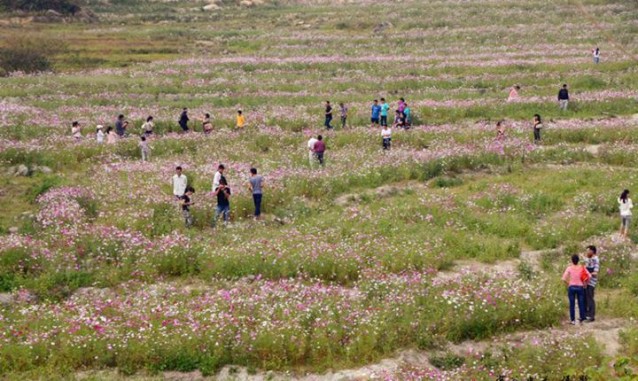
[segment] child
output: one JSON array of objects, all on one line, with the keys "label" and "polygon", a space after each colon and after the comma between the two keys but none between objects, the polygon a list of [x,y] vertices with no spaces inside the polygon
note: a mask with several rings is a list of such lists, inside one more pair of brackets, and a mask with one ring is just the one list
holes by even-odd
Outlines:
[{"label": "child", "polygon": [[107,127],[106,136],[107,134],[107,144],[115,144],[117,141],[119,137],[112,127],[108,126],[110,127]]},{"label": "child", "polygon": [[226,180],[223,176],[220,181],[219,185],[214,192],[217,197],[217,205],[213,222],[212,225],[214,228],[220,215],[223,215],[224,224],[227,224],[229,220],[230,206],[230,201],[231,191]]},{"label": "child", "polygon": [[373,128],[380,125],[380,121],[381,107],[378,103],[378,99],[375,99],[373,104],[371,108],[371,127]]},{"label": "child", "polygon": [[398,110],[395,111],[395,116],[393,126],[395,128],[403,128],[404,126],[404,121],[402,112]]},{"label": "child", "polygon": [[203,120],[203,130],[204,134],[209,134],[212,132],[213,128],[211,121],[211,117],[209,113],[206,113]]},{"label": "child", "polygon": [[98,144],[103,144],[105,135],[103,131],[102,132],[103,126],[101,125],[97,125],[96,130],[96,139]]},{"label": "child", "polygon": [[72,124],[72,134],[75,140],[77,141],[81,140],[82,137],[81,130],[79,123],[80,122],[74,121]]},{"label": "child", "polygon": [[505,138],[505,130],[502,121],[498,121],[496,125],[497,131],[496,139],[499,140],[504,140]]},{"label": "child", "polygon": [[152,135],[153,133],[154,126],[153,117],[151,116],[149,116],[146,121],[142,126],[143,133],[145,137],[148,137]]},{"label": "child", "polygon": [[145,136],[141,136],[141,140],[139,144],[140,149],[141,149],[142,159],[143,163],[149,159],[150,148],[148,144],[147,140]]},{"label": "child", "polygon": [[340,109],[340,113],[342,125],[342,129],[345,129],[346,125],[348,110],[347,105],[346,107],[342,101],[340,104],[339,102]]},{"label": "child", "polygon": [[404,121],[404,125],[405,129],[409,129],[411,125],[411,119],[412,121],[411,114],[411,110],[408,104],[406,103],[404,103],[405,107],[403,111]]},{"label": "child", "polygon": [[238,110],[237,113],[238,114],[236,118],[236,127],[239,129],[243,129],[245,125],[245,119],[243,115],[241,110]]},{"label": "child", "polygon": [[180,196],[179,199],[181,200],[182,212],[183,216],[185,220],[185,226],[190,228],[193,224],[193,218],[190,212],[190,206],[194,204],[191,200],[192,195],[195,193],[194,187],[188,186],[185,191],[184,195]]},{"label": "child", "polygon": [[380,122],[381,126],[387,126],[387,122],[388,114],[390,107],[388,103],[386,102],[385,98],[381,98],[382,106],[381,104],[380,118]]},{"label": "child", "polygon": [[592,50],[593,58],[593,62],[596,64],[598,64],[600,60],[600,50],[597,46],[596,48]]},{"label": "child", "polygon": [[510,102],[514,102],[518,100],[519,98],[519,96],[518,91],[520,90],[520,86],[516,85],[517,86],[512,87],[509,94],[507,101]]},{"label": "child", "polygon": [[384,126],[381,132],[382,138],[382,144],[383,150],[389,150],[391,147],[391,139],[392,131],[390,127],[386,126]]}]

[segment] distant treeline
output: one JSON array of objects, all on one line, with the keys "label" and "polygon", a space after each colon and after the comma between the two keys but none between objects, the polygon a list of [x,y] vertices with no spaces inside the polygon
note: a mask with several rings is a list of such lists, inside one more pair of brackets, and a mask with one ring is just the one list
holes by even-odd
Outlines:
[{"label": "distant treeline", "polygon": [[79,5],[74,2],[67,0],[0,0],[0,10],[13,11],[19,10],[33,12],[52,10],[64,14],[74,14],[81,9]]}]

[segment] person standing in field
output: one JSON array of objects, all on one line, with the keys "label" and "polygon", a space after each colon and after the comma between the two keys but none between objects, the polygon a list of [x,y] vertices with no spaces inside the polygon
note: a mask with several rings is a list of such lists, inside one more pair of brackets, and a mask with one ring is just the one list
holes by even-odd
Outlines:
[{"label": "person standing in field", "polygon": [[214,175],[212,187],[212,192],[216,192],[217,188],[218,188],[220,183],[223,178],[225,179],[223,175],[225,168],[224,164],[219,164],[216,172]]},{"label": "person standing in field", "polygon": [[541,122],[541,117],[539,114],[534,114],[533,124],[534,143],[538,145],[541,141],[541,131],[543,127],[542,120]]},{"label": "person standing in field", "polygon": [[325,142],[323,140],[322,134],[317,137],[317,142],[315,142],[314,147],[314,152],[320,165],[323,167],[324,165],[324,155],[326,148]]},{"label": "person standing in field", "polygon": [[600,262],[597,254],[597,250],[596,246],[591,245],[587,247],[586,262],[586,269],[591,275],[591,277],[585,288],[586,310],[586,322],[591,322],[595,321],[596,304],[595,303],[595,289],[598,280],[597,278],[600,268]]},{"label": "person standing in field", "polygon": [[114,144],[116,143],[118,139],[118,135],[116,133],[113,129],[113,128],[109,126],[107,129],[106,133],[107,137],[107,144]]},{"label": "person standing in field", "polygon": [[230,202],[231,190],[227,183],[226,179],[222,177],[218,186],[214,193],[217,198],[217,205],[214,218],[212,224],[214,228],[220,215],[223,217],[224,224],[226,225],[229,221],[230,207]]},{"label": "person standing in field", "polygon": [[633,207],[632,201],[629,197],[629,190],[625,189],[621,194],[618,200],[620,212],[621,222],[620,233],[621,237],[627,238],[628,232],[628,228],[631,220],[632,214],[631,210]]},{"label": "person standing in field", "polygon": [[409,129],[411,125],[412,121],[411,114],[411,110],[408,104],[404,102],[405,106],[403,111],[404,119],[404,125],[405,129]]},{"label": "person standing in field", "polygon": [[142,129],[143,135],[147,138],[151,136],[153,134],[154,128],[153,116],[148,116],[145,123],[142,125]]},{"label": "person standing in field", "polygon": [[400,113],[403,114],[404,110],[406,106],[405,98],[401,97],[398,102],[398,106],[397,108]]},{"label": "person standing in field", "polygon": [[586,268],[579,264],[580,259],[578,255],[573,255],[571,259],[572,265],[568,266],[563,274],[562,279],[568,286],[568,296],[569,302],[570,322],[572,325],[576,325],[575,316],[575,303],[577,299],[579,313],[579,317],[581,322],[585,320],[585,301],[584,286],[590,275]]},{"label": "person standing in field", "polygon": [[562,88],[559,90],[558,97],[559,106],[562,111],[566,111],[568,106],[569,100],[569,95],[567,87],[567,84],[563,84]]},{"label": "person standing in field", "polygon": [[204,116],[202,123],[202,127],[204,134],[209,134],[212,132],[213,128],[212,122],[211,121],[211,117],[209,113],[206,113]]},{"label": "person standing in field", "polygon": [[183,110],[181,114],[180,115],[178,122],[183,131],[183,132],[187,132],[189,130],[188,125],[189,120],[190,120],[188,116],[188,110],[187,108],[183,108]]},{"label": "person standing in field", "polygon": [[516,85],[511,88],[507,101],[508,102],[514,102],[519,100],[519,95],[518,91],[520,90],[520,86]]},{"label": "person standing in field", "polygon": [[146,136],[141,136],[140,139],[139,146],[141,151],[142,161],[144,162],[149,160],[150,150]]},{"label": "person standing in field", "polygon": [[381,98],[381,102],[380,123],[382,127],[388,125],[387,120],[388,116],[388,112],[390,108],[389,104],[386,102],[385,98]]},{"label": "person standing in field", "polygon": [[183,195],[178,198],[181,200],[182,214],[185,220],[185,226],[190,228],[193,224],[193,218],[190,212],[190,206],[195,203],[190,199],[195,191],[193,187],[187,186]]},{"label": "person standing in field", "polygon": [[314,136],[311,136],[307,143],[308,153],[309,164],[312,169],[317,161],[317,157],[315,153],[314,147],[317,140]]},{"label": "person standing in field", "polygon": [[332,107],[329,100],[326,101],[325,116],[325,121],[324,126],[329,130],[333,129],[332,125],[331,127],[331,122],[333,117],[332,112]]},{"label": "person standing in field", "polygon": [[243,114],[242,115],[242,110],[238,110],[237,112],[236,123],[236,128],[241,130],[242,129],[244,128],[245,124],[245,118]]},{"label": "person standing in field", "polygon": [[187,176],[182,173],[182,167],[177,165],[176,170],[176,174],[172,177],[173,195],[178,201],[180,197],[184,195],[187,185],[188,179],[187,181]]},{"label": "person standing in field", "polygon": [[384,126],[381,131],[382,139],[382,146],[383,150],[390,150],[391,146],[391,142],[392,130],[389,126]]},{"label": "person standing in field", "polygon": [[340,104],[339,102],[340,110],[340,114],[342,126],[342,130],[346,128],[346,123],[348,115],[348,110],[347,105],[346,107],[342,101]]},{"label": "person standing in field", "polygon": [[82,137],[80,124],[79,123],[78,121],[74,121],[73,123],[72,121],[72,130],[71,130],[73,138],[76,140],[74,141],[80,141]]},{"label": "person standing in field", "polygon": [[97,125],[96,130],[96,140],[98,144],[103,144],[105,135],[103,131],[103,126],[101,125]]},{"label": "person standing in field", "polygon": [[115,123],[115,130],[116,134],[120,137],[123,137],[125,133],[124,119],[124,115],[122,114],[120,114],[117,119]]},{"label": "person standing in field", "polygon": [[381,107],[378,103],[378,99],[375,99],[372,106],[371,107],[371,127],[373,128],[380,125],[380,121]]},{"label": "person standing in field", "polygon": [[592,50],[593,60],[594,63],[597,64],[599,63],[600,59],[600,50],[597,46],[596,48]]},{"label": "person standing in field", "polygon": [[257,168],[251,168],[249,181],[247,185],[252,194],[255,208],[254,215],[255,219],[258,220],[260,219],[261,211],[261,206],[262,200],[264,181],[262,176],[257,174]]}]

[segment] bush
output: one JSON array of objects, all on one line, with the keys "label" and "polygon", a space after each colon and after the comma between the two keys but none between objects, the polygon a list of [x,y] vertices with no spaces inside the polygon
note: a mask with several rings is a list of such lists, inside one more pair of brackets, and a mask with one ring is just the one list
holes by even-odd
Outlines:
[{"label": "bush", "polygon": [[41,37],[36,38],[32,36],[8,36],[6,40],[6,45],[0,49],[0,67],[5,74],[17,71],[29,73],[47,71],[52,69],[51,57],[59,53],[64,50],[65,46],[62,41]]},{"label": "bush", "polygon": [[72,15],[76,13],[80,10],[79,6],[67,0],[0,0],[0,7],[10,11],[18,10],[27,11],[40,11],[53,10],[65,14],[70,14]]}]

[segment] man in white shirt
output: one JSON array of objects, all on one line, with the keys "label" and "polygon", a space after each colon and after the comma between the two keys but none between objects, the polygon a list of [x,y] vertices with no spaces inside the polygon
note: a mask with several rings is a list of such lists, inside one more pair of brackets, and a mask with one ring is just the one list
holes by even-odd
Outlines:
[{"label": "man in white shirt", "polygon": [[182,170],[181,166],[176,166],[176,174],[172,177],[173,193],[177,200],[184,195],[187,185],[187,176],[182,174]]},{"label": "man in white shirt", "polygon": [[217,171],[215,174],[213,179],[212,192],[215,192],[218,187],[219,187],[220,181],[222,179],[224,170],[225,170],[225,166],[221,163],[218,167]]},{"label": "man in white shirt", "polygon": [[309,161],[311,168],[312,168],[317,160],[316,154],[315,154],[314,150],[314,146],[317,141],[317,140],[313,135],[309,140],[307,144]]}]

